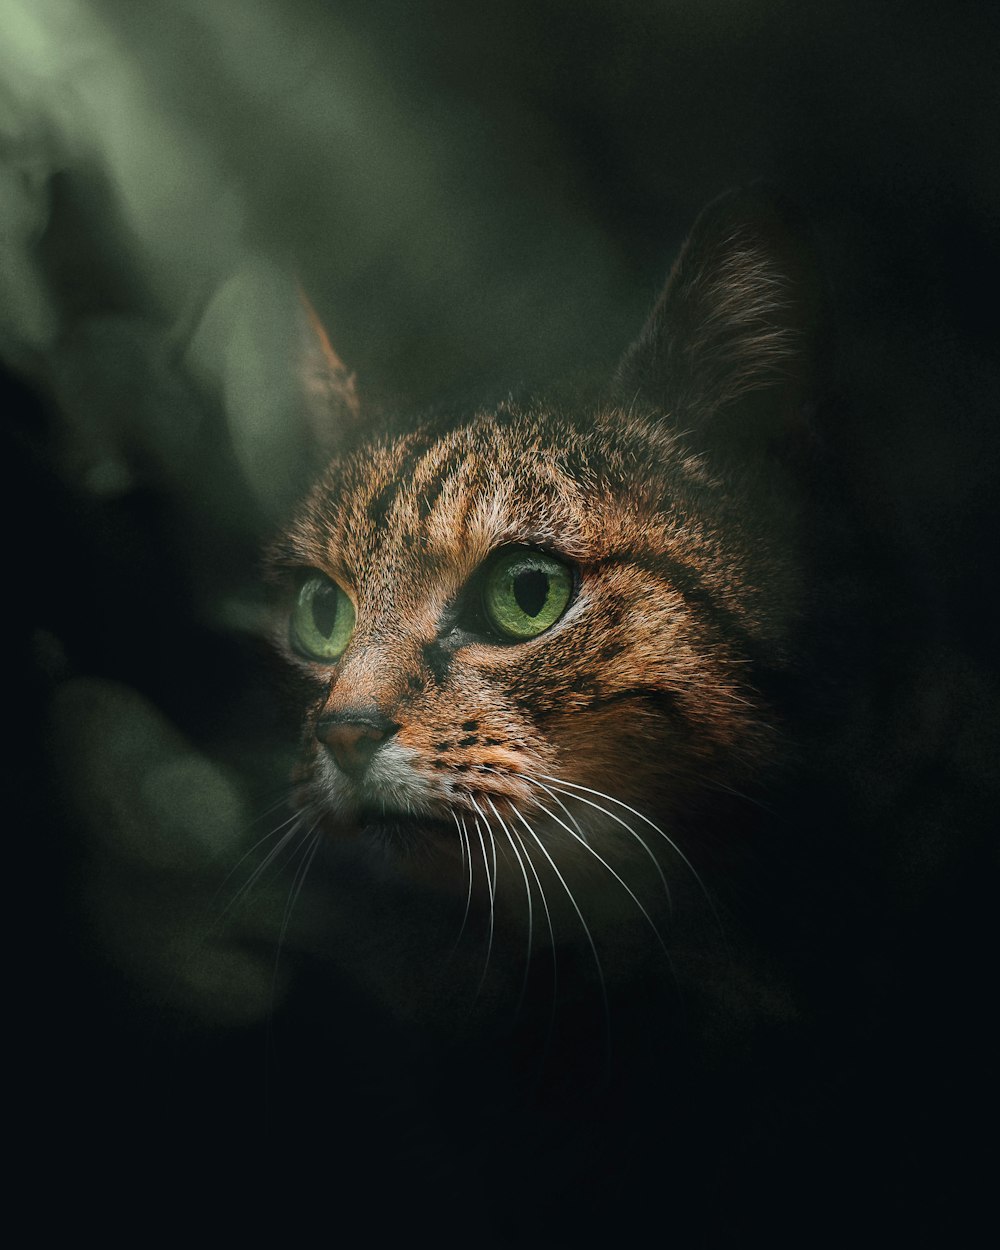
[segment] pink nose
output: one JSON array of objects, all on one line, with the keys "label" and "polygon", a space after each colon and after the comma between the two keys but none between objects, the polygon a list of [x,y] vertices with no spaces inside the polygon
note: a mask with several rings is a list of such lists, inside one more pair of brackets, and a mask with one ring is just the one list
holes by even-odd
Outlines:
[{"label": "pink nose", "polygon": [[315,731],[317,739],[329,749],[338,767],[351,777],[358,778],[363,774],[379,746],[397,732],[399,725],[385,717],[375,709],[357,709],[332,714],[324,717],[318,722]]}]

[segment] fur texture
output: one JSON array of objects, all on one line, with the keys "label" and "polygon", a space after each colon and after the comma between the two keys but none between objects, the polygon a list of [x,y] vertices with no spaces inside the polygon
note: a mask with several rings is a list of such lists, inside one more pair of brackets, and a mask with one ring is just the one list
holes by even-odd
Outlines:
[{"label": "fur texture", "polygon": [[[641,337],[626,355],[607,395],[581,406],[529,400],[403,426],[345,420],[339,448],[271,555],[272,572],[285,597],[277,638],[308,688],[296,802],[333,835],[360,834],[413,854],[436,884],[487,896],[491,908],[558,910],[557,898],[577,911],[596,889],[649,916],[653,885],[697,881],[694,863],[738,853],[760,810],[756,796],[786,755],[787,715],[782,699],[807,669],[808,620],[815,615],[814,526],[805,519],[809,434],[802,412],[808,326],[793,321],[805,302],[774,212],[744,198],[715,204],[699,221]],[[500,639],[476,616],[482,569],[508,547],[547,551],[572,568],[575,594],[553,627],[523,642]],[[336,662],[308,660],[287,645],[287,617],[298,585],[317,571],[336,584],[353,604],[357,627]],[[339,766],[317,728],[331,719],[393,727],[357,776]]]}]

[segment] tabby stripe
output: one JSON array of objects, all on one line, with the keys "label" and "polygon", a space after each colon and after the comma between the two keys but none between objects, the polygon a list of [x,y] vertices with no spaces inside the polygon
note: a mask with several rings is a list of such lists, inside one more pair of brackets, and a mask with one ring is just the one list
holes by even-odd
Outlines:
[{"label": "tabby stripe", "polygon": [[679,696],[671,690],[642,687],[635,687],[596,697],[586,708],[590,711],[595,711],[622,701],[637,700],[653,704],[662,715],[684,729],[690,729],[690,725],[679,702]]},{"label": "tabby stripe", "polygon": [[415,446],[407,453],[390,479],[378,493],[373,496],[366,508],[366,513],[370,521],[377,526],[383,524],[391,513],[403,491],[412,488],[419,490],[417,484],[422,476],[431,476],[428,488],[416,498],[418,515],[421,521],[427,521],[449,479],[467,458],[466,449],[459,449],[447,456],[442,464],[431,471],[423,467],[439,453],[439,446],[435,444],[428,448],[422,445]]},{"label": "tabby stripe", "polygon": [[752,657],[756,648],[755,639],[734,611],[721,604],[705,584],[701,574],[692,566],[664,555],[617,554],[607,556],[595,562],[596,566],[625,565],[639,568],[662,580],[679,593],[686,604],[696,616],[714,626],[721,637],[736,644],[748,657]]},{"label": "tabby stripe", "polygon": [[417,467],[426,454],[427,448],[422,444],[415,441],[405,455],[399,466],[384,486],[372,498],[366,508],[366,514],[373,524],[380,525],[385,521],[395,504],[401,491],[410,484]]},{"label": "tabby stripe", "polygon": [[436,472],[436,478],[423,493],[418,496],[417,504],[419,517],[422,521],[426,521],[433,511],[436,504],[450,477],[454,476],[467,458],[467,452],[465,448],[460,448],[447,456]]}]

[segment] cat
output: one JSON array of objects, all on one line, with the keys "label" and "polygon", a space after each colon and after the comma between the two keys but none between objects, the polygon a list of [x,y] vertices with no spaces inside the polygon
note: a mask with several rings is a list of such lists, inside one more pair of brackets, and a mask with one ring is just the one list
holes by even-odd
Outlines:
[{"label": "cat", "polygon": [[[179,944],[173,889],[193,913],[222,846],[231,872],[221,941],[193,943],[182,989],[198,1013],[235,1030],[269,1013],[265,1091],[257,1036],[242,1033],[203,1070],[176,1121],[218,1112],[220,1088],[238,1089],[227,1145],[252,1121],[244,1170],[282,1202],[282,1236],[309,1194],[329,1220],[359,1212],[376,1227],[384,1198],[399,1221],[498,1245],[639,1243],[657,1221],[682,1245],[746,1244],[747,1228],[801,1245],[839,1204],[852,1224],[862,1203],[843,1203],[845,1159],[881,1180],[885,1138],[859,1130],[907,1053],[884,1115],[911,1126],[924,1111],[907,1080],[933,1048],[912,1046],[925,1003],[883,1040],[876,1015],[915,923],[884,940],[895,918],[877,881],[899,810],[917,832],[913,793],[930,832],[955,827],[953,798],[936,811],[910,782],[931,754],[906,739],[926,732],[927,706],[948,733],[941,690],[953,677],[941,658],[916,669],[902,600],[840,469],[837,427],[843,404],[829,389],[822,291],[795,210],[758,191],[725,196],[699,217],[645,326],[597,393],[507,399],[423,416],[369,413],[313,313],[300,364],[319,465],[313,485],[268,553],[275,639],[298,743],[293,805],[246,854],[247,802],[224,768],[194,752],[151,704],[104,681],[70,681],[60,694],[58,756],[75,775],[75,800],[113,851],[100,861],[119,932],[114,959],[151,979]],[[270,779],[279,721],[265,698],[235,701],[235,715],[268,739],[267,757],[242,755],[243,772]],[[220,1136],[205,1134],[215,1173]]]},{"label": "cat", "polygon": [[805,840],[782,805],[819,757],[843,763],[836,727],[850,688],[843,675],[865,642],[850,510],[817,421],[821,350],[821,292],[794,209],[760,189],[727,194],[699,217],[643,330],[601,394],[565,403],[534,397],[411,419],[365,417],[351,377],[314,316],[304,375],[328,462],[267,558],[277,605],[276,643],[301,682],[301,753],[294,786],[300,820],[332,840],[376,849],[445,909],[454,902],[463,932],[479,933],[482,978],[524,966],[522,997],[538,954],[581,946],[607,1006],[608,988],[658,952],[680,997],[714,1000],[707,1032],[730,1032],[734,1016],[787,1016],[787,979],[775,975],[767,941],[801,943],[784,921],[803,850],[826,855],[820,819]]}]

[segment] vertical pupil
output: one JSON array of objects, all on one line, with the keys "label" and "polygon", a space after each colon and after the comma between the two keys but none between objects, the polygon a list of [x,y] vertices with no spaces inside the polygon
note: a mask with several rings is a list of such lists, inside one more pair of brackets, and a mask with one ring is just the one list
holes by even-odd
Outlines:
[{"label": "vertical pupil", "polygon": [[329,585],[322,585],[313,595],[311,603],[313,622],[319,634],[325,638],[329,638],[332,634],[337,614],[338,593],[336,587]]},{"label": "vertical pupil", "polygon": [[518,606],[527,616],[536,617],[544,605],[548,596],[549,578],[545,572],[535,569],[528,569],[518,573],[513,580],[513,595]]}]

